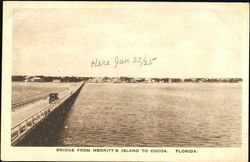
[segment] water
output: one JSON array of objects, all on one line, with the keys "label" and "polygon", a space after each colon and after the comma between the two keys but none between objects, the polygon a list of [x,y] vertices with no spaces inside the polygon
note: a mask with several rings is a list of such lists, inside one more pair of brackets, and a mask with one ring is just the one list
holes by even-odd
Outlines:
[{"label": "water", "polygon": [[212,83],[208,84],[200,83],[158,84],[126,84],[98,83],[96,84],[86,84],[83,88],[71,109],[66,117],[62,128],[60,128],[56,138],[56,146],[89,146],[120,147],[118,146],[129,147],[137,146],[154,147],[241,147],[241,84],[219,83]]}]

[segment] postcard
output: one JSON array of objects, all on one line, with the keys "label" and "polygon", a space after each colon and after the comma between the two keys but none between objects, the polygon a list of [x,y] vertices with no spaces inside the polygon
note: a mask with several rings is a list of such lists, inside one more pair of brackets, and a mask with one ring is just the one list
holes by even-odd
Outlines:
[{"label": "postcard", "polygon": [[247,161],[248,143],[248,116],[249,16],[249,3],[206,3],[184,2],[44,2],[11,2],[5,1],[3,8],[3,35],[1,139],[1,160],[19,161],[158,161]]}]

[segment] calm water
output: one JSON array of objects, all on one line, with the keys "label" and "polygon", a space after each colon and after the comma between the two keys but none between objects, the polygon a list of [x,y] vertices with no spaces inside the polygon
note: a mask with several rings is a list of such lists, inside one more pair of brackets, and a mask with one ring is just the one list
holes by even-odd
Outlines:
[{"label": "calm water", "polygon": [[60,146],[125,146],[148,146],[171,147],[237,147],[241,146],[241,84],[230,84],[218,83],[204,84],[202,83],[166,84],[106,84],[86,84],[79,95],[66,118],[58,134],[55,145]]}]

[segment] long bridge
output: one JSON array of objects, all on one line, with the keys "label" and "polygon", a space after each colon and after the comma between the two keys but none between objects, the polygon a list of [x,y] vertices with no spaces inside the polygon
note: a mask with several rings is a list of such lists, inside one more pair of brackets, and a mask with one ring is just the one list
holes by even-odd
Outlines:
[{"label": "long bridge", "polygon": [[12,119],[11,126],[12,124],[11,133],[11,146],[33,146],[50,145],[51,139],[55,134],[58,127],[61,124],[64,117],[67,113],[71,107],[78,95],[85,83],[85,82],[80,84],[76,84],[64,91],[58,92],[59,96],[55,102],[49,104],[47,98],[48,100],[48,94],[43,95],[30,98],[30,99],[22,101],[16,103],[12,103]]}]

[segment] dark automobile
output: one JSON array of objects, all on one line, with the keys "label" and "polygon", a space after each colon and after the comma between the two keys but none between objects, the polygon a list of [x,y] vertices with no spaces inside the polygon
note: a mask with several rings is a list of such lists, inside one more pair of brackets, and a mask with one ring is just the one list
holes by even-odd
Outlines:
[{"label": "dark automobile", "polygon": [[54,101],[58,100],[58,93],[50,93],[49,96],[49,103],[53,103]]}]

